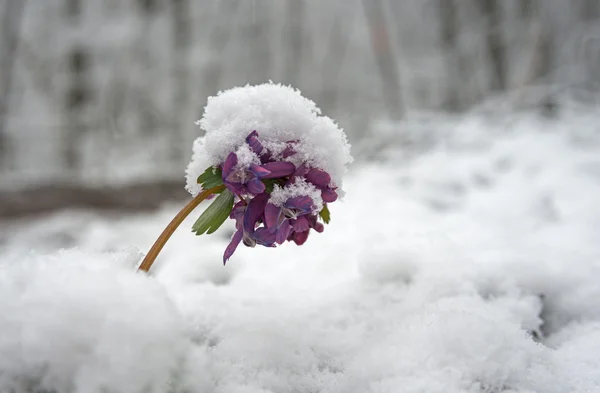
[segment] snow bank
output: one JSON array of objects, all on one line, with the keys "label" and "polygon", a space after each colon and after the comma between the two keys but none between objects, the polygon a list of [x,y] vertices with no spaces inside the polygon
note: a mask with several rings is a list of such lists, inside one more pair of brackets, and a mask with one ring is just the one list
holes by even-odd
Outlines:
[{"label": "snow bank", "polygon": [[[0,336],[0,373],[3,383],[16,375],[39,375],[43,361],[54,379],[81,393],[101,379],[115,392],[131,392],[143,385],[161,391],[171,369],[172,391],[232,392],[445,392],[546,392],[597,392],[600,380],[600,248],[596,237],[600,228],[599,115],[566,115],[551,122],[526,116],[497,122],[471,118],[437,125],[439,134],[457,132],[407,162],[399,160],[359,166],[346,178],[344,203],[333,205],[330,229],[300,248],[245,249],[224,269],[220,262],[221,251],[232,233],[224,228],[211,237],[201,238],[179,230],[161,255],[152,278],[133,274],[127,262],[111,263],[93,250],[115,249],[132,244],[146,250],[179,206],[151,215],[91,218],[83,213],[68,212],[28,223],[5,224],[0,233],[6,242],[0,249],[3,260],[14,254],[23,265],[3,263],[0,305]],[[22,256],[31,246],[51,248],[61,230],[86,252],[42,258]],[[143,373],[132,357],[152,359]],[[20,330],[38,332],[54,340],[19,334]]]},{"label": "snow bank", "polygon": [[209,97],[203,117],[198,123],[206,133],[194,142],[192,159],[186,171],[187,188],[193,195],[201,191],[196,179],[210,166],[222,164],[230,152],[235,151],[242,145],[249,133],[256,130],[265,146],[273,152],[284,148],[287,141],[298,141],[294,146],[296,154],[288,159],[297,163],[305,162],[314,167],[322,169],[331,175],[334,186],[341,187],[347,164],[351,163],[350,147],[344,133],[332,119],[321,115],[314,102],[302,96],[299,91],[287,86],[271,83],[261,85],[240,87],[220,92],[217,96]]},{"label": "snow bank", "polygon": [[32,256],[18,260],[4,260],[0,266],[0,391],[115,392],[165,392],[172,381],[172,375],[179,367],[188,344],[185,340],[181,318],[160,284],[145,275],[135,273],[134,266],[140,255],[114,254],[101,254],[79,251],[69,251],[46,256]]}]

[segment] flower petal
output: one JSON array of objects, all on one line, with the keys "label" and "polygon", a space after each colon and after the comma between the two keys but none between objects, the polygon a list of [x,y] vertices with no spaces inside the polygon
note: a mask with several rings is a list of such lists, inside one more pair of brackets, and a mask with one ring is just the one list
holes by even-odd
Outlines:
[{"label": "flower petal", "polygon": [[249,169],[257,178],[261,179],[270,174],[271,172],[267,169],[262,166],[256,165],[257,164],[253,164],[251,165],[250,165]]},{"label": "flower petal", "polygon": [[261,164],[267,163],[268,162],[272,162],[273,160],[272,154],[266,149],[264,149],[262,154],[259,156]]},{"label": "flower petal", "polygon": [[232,219],[236,220],[236,229],[240,230],[243,226],[243,219],[246,208],[245,202],[241,201],[234,205],[229,217]]},{"label": "flower petal", "polygon": [[295,232],[293,236],[293,240],[298,246],[303,245],[306,241],[308,237],[309,233],[309,231],[306,231],[302,232]]},{"label": "flower petal", "polygon": [[276,243],[281,244],[286,240],[290,233],[292,229],[288,219],[286,219],[279,227],[276,232]]},{"label": "flower petal", "polygon": [[320,233],[323,232],[324,228],[323,224],[317,221],[317,216],[315,215],[308,215],[307,218],[310,227],[314,229],[318,232]]},{"label": "flower petal", "polygon": [[301,232],[306,231],[310,229],[309,220],[305,217],[307,216],[301,216],[294,220],[293,227],[294,231],[299,232]]},{"label": "flower petal", "polygon": [[264,168],[271,172],[271,173],[263,177],[264,179],[278,178],[288,176],[293,174],[296,168],[293,163],[289,162],[281,161],[276,162],[272,162],[266,163],[261,166]]},{"label": "flower petal", "polygon": [[276,234],[274,233],[269,232],[265,227],[261,227],[257,229],[256,230],[252,236],[256,241],[257,244],[268,247],[273,247],[276,240]]},{"label": "flower petal", "polygon": [[331,177],[328,173],[320,169],[312,168],[307,172],[305,176],[307,181],[313,184],[317,187],[321,189],[328,187],[331,181]]},{"label": "flower petal", "polygon": [[322,233],[324,231],[324,227],[322,223],[318,222],[313,226],[313,229],[319,233]]},{"label": "flower petal", "polygon": [[289,145],[287,145],[282,152],[281,155],[283,158],[287,158],[297,153],[293,146]]},{"label": "flower petal", "polygon": [[274,205],[268,202],[264,210],[265,220],[265,224],[268,229],[273,233],[279,227],[285,218],[282,213],[281,208]]},{"label": "flower petal", "polygon": [[297,196],[299,197],[294,197],[287,200],[284,204],[285,207],[291,209],[295,209],[303,213],[310,212],[313,207],[313,200],[308,196]]},{"label": "flower petal", "polygon": [[265,186],[259,179],[255,177],[246,183],[246,186],[249,192],[256,195],[256,194],[260,194],[264,192],[265,190]]},{"label": "flower petal", "polygon": [[229,189],[232,193],[237,194],[241,194],[245,192],[245,190],[242,184],[240,183],[230,182],[225,180],[224,183],[224,184],[228,190]]},{"label": "flower petal", "polygon": [[249,233],[254,233],[255,226],[258,221],[264,213],[265,206],[269,198],[269,194],[263,193],[258,195],[251,199],[246,209],[243,222],[244,226],[244,230]]},{"label": "flower petal", "polygon": [[308,170],[308,169],[304,163],[297,168],[293,175],[296,176],[304,176],[307,174]]},{"label": "flower petal", "polygon": [[243,237],[243,232],[240,228],[240,230],[236,231],[227,247],[226,248],[223,257],[223,264],[225,265],[226,263],[234,253]]},{"label": "flower petal", "polygon": [[237,155],[235,153],[231,152],[227,157],[224,163],[223,162],[222,175],[222,179],[225,180],[231,173],[236,165],[237,165],[238,161]]},{"label": "flower petal", "polygon": [[336,191],[328,187],[324,189],[323,189],[321,193],[321,196],[323,200],[324,201],[322,202],[329,203],[336,201],[338,196]]},{"label": "flower petal", "polygon": [[253,152],[258,155],[260,155],[263,150],[263,147],[261,143],[258,138],[258,134],[256,130],[254,130],[246,137],[246,141],[250,147]]}]

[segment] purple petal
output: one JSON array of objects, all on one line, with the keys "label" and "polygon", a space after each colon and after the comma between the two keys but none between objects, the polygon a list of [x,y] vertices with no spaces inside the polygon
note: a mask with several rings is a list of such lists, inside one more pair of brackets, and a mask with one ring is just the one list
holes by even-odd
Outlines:
[{"label": "purple petal", "polygon": [[328,173],[324,171],[319,169],[313,168],[308,171],[305,176],[307,181],[313,184],[317,187],[321,189],[328,187],[331,181],[331,177]]},{"label": "purple petal", "polygon": [[236,220],[236,229],[240,230],[243,226],[243,219],[246,208],[245,202],[241,201],[240,200],[233,208],[231,212],[229,217]]},{"label": "purple petal", "polygon": [[252,150],[255,154],[260,155],[263,150],[263,147],[261,143],[258,138],[258,134],[256,130],[254,130],[246,137],[246,141]]},{"label": "purple petal", "polygon": [[226,248],[223,257],[223,264],[225,265],[237,248],[237,247],[242,239],[243,235],[243,231],[241,230],[237,230],[239,231],[236,231],[227,247]]},{"label": "purple petal", "polygon": [[254,178],[245,184],[249,192],[256,195],[256,194],[260,194],[264,192],[265,190],[265,186],[258,178]]},{"label": "purple petal", "polygon": [[271,173],[262,178],[267,179],[285,177],[293,174],[295,170],[294,164],[287,162],[280,161],[278,162],[271,162],[263,164],[262,167],[267,170],[271,172]]},{"label": "purple petal", "polygon": [[270,152],[266,149],[264,149],[264,153],[260,155],[260,160],[262,164],[273,161],[273,158]]},{"label": "purple petal", "polygon": [[291,231],[291,227],[287,218],[277,230],[276,233],[276,241],[278,244],[282,244],[287,238],[289,235]]},{"label": "purple petal", "polygon": [[268,229],[273,232],[279,227],[285,218],[282,213],[281,208],[274,205],[268,202],[264,210],[265,220],[265,224]]},{"label": "purple petal", "polygon": [[246,209],[243,222],[244,226],[244,230],[249,233],[253,233],[257,222],[260,219],[264,212],[265,206],[269,198],[269,194],[263,193],[258,195],[251,199]]},{"label": "purple petal", "polygon": [[237,156],[235,153],[231,152],[227,157],[223,165],[222,172],[222,179],[225,180],[231,173],[238,162]]},{"label": "purple petal", "polygon": [[270,174],[269,170],[261,166],[255,164],[251,164],[249,168],[252,173],[257,177],[261,179]]},{"label": "purple petal", "polygon": [[309,223],[309,226],[314,229],[318,232],[320,233],[323,232],[324,228],[323,224],[317,221],[317,215],[310,215],[306,216]]},{"label": "purple petal", "polygon": [[321,195],[322,198],[325,203],[329,203],[333,202],[338,199],[337,198],[338,196],[336,192],[330,188],[326,188],[322,190]]},{"label": "purple petal", "polygon": [[241,194],[245,192],[245,190],[242,184],[238,183],[234,183],[224,180],[224,184],[232,193],[237,194]]},{"label": "purple petal", "polygon": [[285,208],[295,209],[304,212],[312,211],[313,203],[312,199],[308,196],[297,196],[299,197],[294,197],[287,200],[284,204]]},{"label": "purple petal", "polygon": [[296,244],[300,246],[304,244],[306,241],[308,237],[309,233],[309,231],[305,231],[303,232],[295,232],[293,236],[293,240]]},{"label": "purple petal", "polygon": [[287,145],[285,149],[282,151],[281,156],[284,158],[286,158],[296,154],[296,151],[293,146],[289,145]]},{"label": "purple petal", "polygon": [[320,222],[316,222],[313,227],[315,231],[319,232],[317,233],[322,233],[324,230],[324,226]]},{"label": "purple petal", "polygon": [[300,216],[294,221],[293,226],[294,231],[299,232],[301,232],[306,231],[310,229],[309,220],[304,216]]},{"label": "purple petal", "polygon": [[294,176],[304,176],[307,174],[308,170],[308,169],[304,163],[298,167],[294,173]]},{"label": "purple petal", "polygon": [[269,232],[265,227],[261,227],[257,229],[256,230],[252,236],[256,241],[259,244],[268,247],[273,247],[276,240],[276,234],[274,233]]}]

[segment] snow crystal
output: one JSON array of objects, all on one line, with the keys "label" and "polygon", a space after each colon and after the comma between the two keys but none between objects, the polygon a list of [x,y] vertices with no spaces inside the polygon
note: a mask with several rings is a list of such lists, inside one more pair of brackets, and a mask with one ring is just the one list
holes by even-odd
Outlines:
[{"label": "snow crystal", "polygon": [[288,199],[300,196],[309,196],[312,200],[314,204],[313,207],[313,213],[319,212],[323,207],[323,201],[321,195],[321,191],[316,188],[313,184],[309,183],[303,178],[296,178],[295,182],[282,187],[275,185],[270,196],[269,202],[276,206],[282,206]]},{"label": "snow crystal", "polygon": [[271,83],[261,85],[240,87],[220,92],[215,96],[208,99],[203,118],[198,122],[206,134],[194,142],[192,159],[186,171],[187,189],[192,194],[200,193],[200,187],[197,183],[197,178],[208,166],[222,164],[230,152],[235,151],[242,145],[250,132],[256,130],[266,147],[275,148],[286,147],[280,144],[291,141],[300,141],[294,145],[297,153],[289,160],[296,163],[305,162],[310,166],[322,169],[331,174],[333,186],[342,187],[342,176],[346,171],[346,165],[352,162],[349,145],[345,134],[331,118],[321,115],[314,102],[302,96],[299,91],[287,86]]},{"label": "snow crystal", "polygon": [[249,167],[252,164],[260,164],[260,159],[251,149],[248,144],[243,144],[235,151],[238,161],[238,167],[245,168]]}]

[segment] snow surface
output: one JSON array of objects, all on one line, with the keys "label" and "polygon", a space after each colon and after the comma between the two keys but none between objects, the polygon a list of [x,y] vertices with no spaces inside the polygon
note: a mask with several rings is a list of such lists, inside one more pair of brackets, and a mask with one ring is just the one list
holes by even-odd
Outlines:
[{"label": "snow surface", "polygon": [[202,119],[198,123],[206,134],[194,141],[192,159],[186,171],[187,190],[194,195],[200,192],[201,188],[197,183],[197,179],[209,166],[222,164],[230,152],[234,152],[244,143],[246,137],[255,129],[267,148],[285,148],[281,143],[297,141],[294,145],[295,154],[286,159],[297,165],[303,163],[327,171],[332,177],[332,186],[342,187],[342,178],[346,172],[346,165],[352,162],[349,145],[345,134],[333,120],[321,114],[314,102],[302,96],[298,90],[279,84],[267,83],[262,85],[238,87],[220,92],[217,96],[209,97]]},{"label": "snow surface", "polygon": [[[215,235],[196,237],[188,231],[196,217],[190,217],[167,245],[149,277],[132,272],[132,262],[140,256],[131,247],[146,250],[180,206],[168,206],[154,214],[99,216],[89,212],[72,211],[2,225],[0,249],[0,392],[15,384],[76,392],[91,392],[101,385],[109,392],[169,391],[212,392],[600,392],[600,176],[600,112],[572,112],[550,121],[526,115],[497,120],[475,117],[429,124],[437,142],[415,159],[356,165],[345,181],[346,199],[331,206],[332,223],[302,247],[245,248],[224,268],[219,260],[233,230],[225,224]],[[57,247],[77,245],[81,251],[53,253]],[[404,148],[389,147],[385,155],[397,158]]]}]

